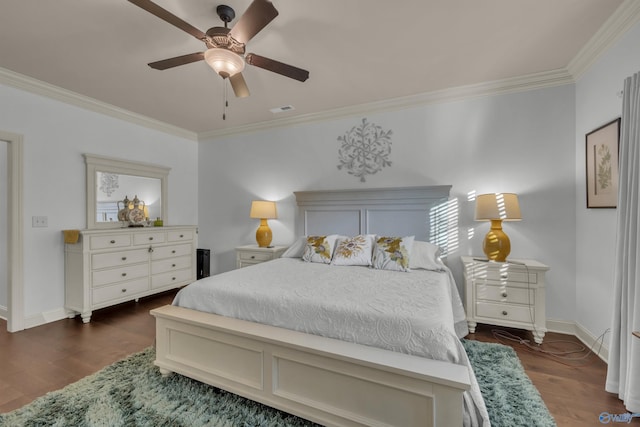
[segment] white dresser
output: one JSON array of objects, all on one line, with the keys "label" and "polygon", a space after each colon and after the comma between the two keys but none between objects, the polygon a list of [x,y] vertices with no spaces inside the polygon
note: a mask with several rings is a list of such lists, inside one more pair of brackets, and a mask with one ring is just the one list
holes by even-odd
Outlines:
[{"label": "white dresser", "polygon": [[536,343],[542,343],[546,330],[545,297],[545,274],[549,267],[534,260],[516,260],[504,262],[489,262],[473,257],[462,256],[465,283],[467,319],[470,333],[474,333],[477,323],[491,324],[530,330],[533,334]]},{"label": "white dresser", "polygon": [[65,308],[72,312],[70,318],[80,312],[83,322],[89,322],[93,310],[132,300],[188,284],[196,280],[196,260],[197,232],[195,226],[171,226],[167,227],[80,230],[77,244],[65,244]]}]

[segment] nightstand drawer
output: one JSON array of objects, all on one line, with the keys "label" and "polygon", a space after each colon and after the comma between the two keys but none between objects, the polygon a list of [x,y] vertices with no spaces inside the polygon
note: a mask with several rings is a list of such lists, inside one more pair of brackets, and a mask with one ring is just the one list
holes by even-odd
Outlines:
[{"label": "nightstand drawer", "polygon": [[486,318],[512,321],[519,322],[526,322],[530,324],[535,323],[535,315],[529,306],[512,305],[491,303],[487,302],[477,302],[476,309],[477,316]]},{"label": "nightstand drawer", "polygon": [[535,290],[529,290],[525,288],[515,287],[510,287],[491,285],[490,285],[483,282],[475,284],[476,294],[476,299],[481,300],[532,305],[535,303]]},{"label": "nightstand drawer", "polygon": [[238,254],[239,259],[243,261],[254,262],[259,263],[257,262],[262,262],[267,261],[273,259],[273,254],[269,252],[258,252],[244,251],[240,251]]},{"label": "nightstand drawer", "polygon": [[470,276],[477,280],[483,280],[497,282],[510,282],[536,284],[537,282],[537,274],[532,272],[527,275],[527,272],[522,270],[516,271],[505,269],[499,269],[494,267],[490,268],[484,268],[481,266],[473,268],[474,269]]}]

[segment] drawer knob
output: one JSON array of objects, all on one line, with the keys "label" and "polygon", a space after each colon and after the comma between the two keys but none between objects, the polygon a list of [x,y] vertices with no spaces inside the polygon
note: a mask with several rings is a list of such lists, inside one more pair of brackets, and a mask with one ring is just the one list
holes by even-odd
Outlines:
[{"label": "drawer knob", "polygon": [[115,240],[111,240],[110,242],[111,244],[115,244],[117,242]]},{"label": "drawer knob", "polygon": [[174,250],[172,250],[172,254],[175,254],[177,252]]},{"label": "drawer knob", "polygon": [[255,255],[253,255],[252,254],[251,259],[255,259]]},{"label": "drawer knob", "polygon": [[185,236],[182,234],[178,237],[182,238]]},{"label": "drawer knob", "polygon": [[509,315],[508,314],[506,310],[503,310],[502,313],[502,315],[507,316],[505,315]]},{"label": "drawer knob", "polygon": [[152,237],[147,238],[151,241],[155,238]]},{"label": "drawer knob", "polygon": [[121,257],[122,261],[126,261],[127,257],[122,257],[122,259]]},{"label": "drawer knob", "polygon": [[176,277],[172,277],[172,281],[175,281],[176,279]]},{"label": "drawer knob", "polygon": [[122,293],[126,293],[127,290],[124,288],[122,289],[121,290]]},{"label": "drawer knob", "polygon": [[124,277],[128,274],[125,272],[124,271],[121,275],[123,276],[121,277]]},{"label": "drawer knob", "polygon": [[154,252],[154,250],[152,246],[150,246],[148,250],[149,254],[150,253]]},{"label": "drawer knob", "polygon": [[506,279],[508,277],[507,273],[501,273],[500,277],[503,279]]},{"label": "drawer knob", "polygon": [[508,292],[504,291],[501,293],[502,297],[507,297],[507,293]]}]

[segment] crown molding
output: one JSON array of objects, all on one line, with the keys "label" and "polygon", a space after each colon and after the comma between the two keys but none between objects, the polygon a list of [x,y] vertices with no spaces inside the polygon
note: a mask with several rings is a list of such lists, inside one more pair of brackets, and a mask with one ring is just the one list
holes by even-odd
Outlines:
[{"label": "crown molding", "polygon": [[574,83],[573,79],[566,69],[559,69],[488,82],[457,87],[369,103],[335,109],[317,113],[313,113],[257,123],[199,133],[198,136],[199,142],[237,134],[244,134],[272,129],[319,122],[353,116],[398,110],[427,105],[480,97],[520,92]]},{"label": "crown molding", "polygon": [[636,0],[625,0],[579,52],[569,64],[567,69],[572,76],[576,81],[595,63],[598,58],[614,44],[633,26],[640,20],[640,1]]},{"label": "crown molding", "polygon": [[162,122],[97,100],[41,81],[0,67],[0,83],[60,101],[69,104],[139,125],[193,141],[197,141],[197,133]]}]

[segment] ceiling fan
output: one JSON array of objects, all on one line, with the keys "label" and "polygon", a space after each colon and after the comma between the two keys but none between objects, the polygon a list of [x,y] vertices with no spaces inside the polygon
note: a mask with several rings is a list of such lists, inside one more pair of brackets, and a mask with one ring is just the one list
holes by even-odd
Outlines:
[{"label": "ceiling fan", "polygon": [[278,15],[278,12],[269,0],[254,0],[237,22],[230,30],[226,25],[235,18],[235,11],[227,5],[219,5],[216,10],[217,14],[224,23],[224,27],[213,27],[203,32],[149,0],[128,0],[132,3],[184,31],[205,43],[207,50],[203,52],[197,52],[154,62],[148,64],[152,69],[163,70],[199,61],[204,60],[224,79],[228,78],[236,96],[243,97],[249,96],[249,90],[242,74],[245,63],[303,82],[309,78],[309,71],[252,53],[245,54],[245,47],[248,42]]}]

